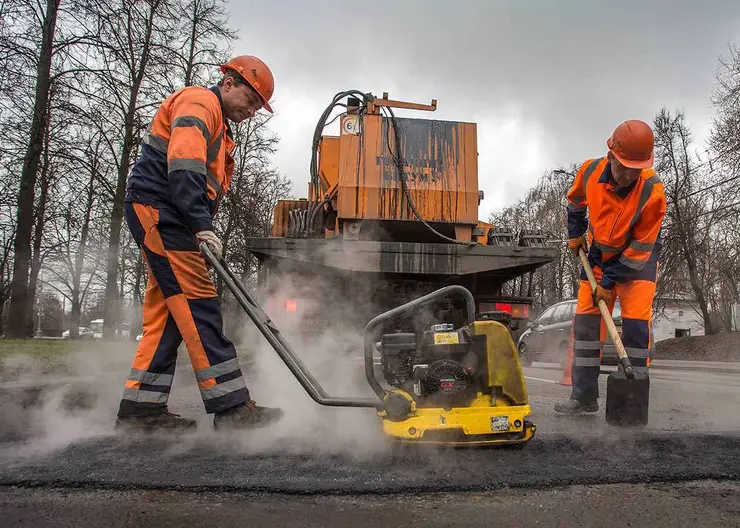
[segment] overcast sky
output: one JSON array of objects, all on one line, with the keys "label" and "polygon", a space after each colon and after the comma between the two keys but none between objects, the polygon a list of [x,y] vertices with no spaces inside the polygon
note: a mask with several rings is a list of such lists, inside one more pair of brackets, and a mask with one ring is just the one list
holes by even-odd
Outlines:
[{"label": "overcast sky", "polygon": [[293,181],[295,196],[306,196],[312,132],[318,119],[336,91],[356,89],[381,95],[384,90],[397,99],[425,103],[438,99],[438,110],[433,114],[398,110],[397,115],[474,122],[478,124],[479,186],[486,192],[479,216],[484,221],[491,211],[520,199],[545,170],[603,155],[606,139],[622,120],[636,118],[650,122],[662,106],[684,110],[702,149],[714,113],[709,100],[720,55],[726,53],[729,42],[740,41],[740,0],[679,1],[675,0],[447,1],[375,0],[367,2],[300,0],[230,0],[230,9],[241,39],[234,46],[236,52],[258,55],[271,67],[276,79],[273,128],[281,138],[276,167]]}]

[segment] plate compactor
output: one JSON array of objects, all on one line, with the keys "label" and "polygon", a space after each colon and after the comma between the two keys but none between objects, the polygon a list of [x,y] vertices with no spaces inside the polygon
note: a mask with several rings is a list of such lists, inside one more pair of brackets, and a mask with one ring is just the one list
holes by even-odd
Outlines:
[{"label": "plate compactor", "polygon": [[[375,317],[366,325],[364,340],[364,360],[366,379],[378,398],[373,399],[332,397],[328,395],[295,353],[275,325],[224,262],[216,258],[204,242],[199,247],[206,260],[229,288],[250,318],[313,400],[322,405],[340,407],[374,408],[381,419],[384,433],[391,439],[406,443],[460,446],[504,445],[524,445],[535,435],[536,425],[526,418],[531,414],[523,373],[514,343],[506,326],[494,320],[475,321],[475,301],[469,290],[458,285],[447,286]],[[457,298],[465,303],[466,324],[459,329],[444,323],[436,324],[419,335],[415,333],[384,333],[377,342],[378,329],[385,323],[419,311],[429,304],[447,298]],[[374,351],[379,351],[383,376],[389,388],[384,388],[375,376]]]}]

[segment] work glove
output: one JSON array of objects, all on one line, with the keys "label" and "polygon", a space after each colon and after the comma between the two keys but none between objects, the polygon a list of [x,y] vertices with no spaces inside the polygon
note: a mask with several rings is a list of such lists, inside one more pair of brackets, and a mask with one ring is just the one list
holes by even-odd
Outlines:
[{"label": "work glove", "polygon": [[582,247],[585,253],[589,253],[587,248],[585,235],[574,238],[569,239],[568,245],[570,249],[574,255],[578,256],[579,250]]},{"label": "work glove", "polygon": [[594,290],[592,295],[593,305],[598,308],[599,304],[599,300],[604,300],[608,306],[612,298],[612,291],[604,288],[600,285],[597,285],[596,289]]},{"label": "work glove", "polygon": [[223,248],[222,244],[218,238],[213,231],[208,230],[198,232],[195,236],[199,243],[202,242],[206,242],[209,248],[214,254],[214,255],[218,261],[222,258]]}]

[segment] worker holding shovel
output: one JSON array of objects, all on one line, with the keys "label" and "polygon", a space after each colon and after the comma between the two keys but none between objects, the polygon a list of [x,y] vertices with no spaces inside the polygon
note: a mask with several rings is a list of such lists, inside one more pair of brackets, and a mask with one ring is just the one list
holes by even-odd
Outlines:
[{"label": "worker holding shovel", "polygon": [[582,269],[574,327],[574,357],[572,373],[572,393],[570,399],[555,406],[556,411],[569,414],[598,411],[600,360],[600,350],[606,337],[606,329],[598,304],[603,299],[611,313],[617,297],[621,300],[623,328],[622,341],[633,371],[639,374],[647,371],[652,344],[651,333],[652,308],[661,244],[661,229],[666,210],[666,200],[663,185],[653,168],[654,135],[649,125],[643,121],[631,120],[619,125],[607,142],[608,152],[605,157],[588,160],[580,167],[567,197],[569,247],[577,256],[581,248],[588,253],[588,261],[598,284],[594,290],[587,279],[586,269]]}]

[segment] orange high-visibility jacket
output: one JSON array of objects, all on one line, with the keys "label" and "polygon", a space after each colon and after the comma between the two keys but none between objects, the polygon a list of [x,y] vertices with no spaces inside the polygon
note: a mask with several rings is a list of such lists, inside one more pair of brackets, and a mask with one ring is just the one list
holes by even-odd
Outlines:
[{"label": "orange high-visibility jacket", "polygon": [[228,123],[224,117],[222,100],[218,88],[187,87],[174,93],[163,102],[157,111],[142,140],[140,157],[132,169],[127,186],[126,200],[139,202],[157,206],[171,206],[178,212],[193,233],[213,229],[212,220],[221,198],[229,189],[234,167],[234,160],[231,154],[235,144]]},{"label": "orange high-visibility jacket", "polygon": [[615,283],[641,278],[648,262],[657,262],[661,247],[660,233],[666,210],[666,199],[663,184],[653,169],[643,169],[635,182],[626,188],[618,188],[612,179],[610,167],[607,157],[587,160],[579,169],[572,186],[567,195],[568,203],[568,232],[570,239],[583,235],[588,227],[589,255],[592,265],[601,266],[603,273],[602,286],[610,290]]}]

